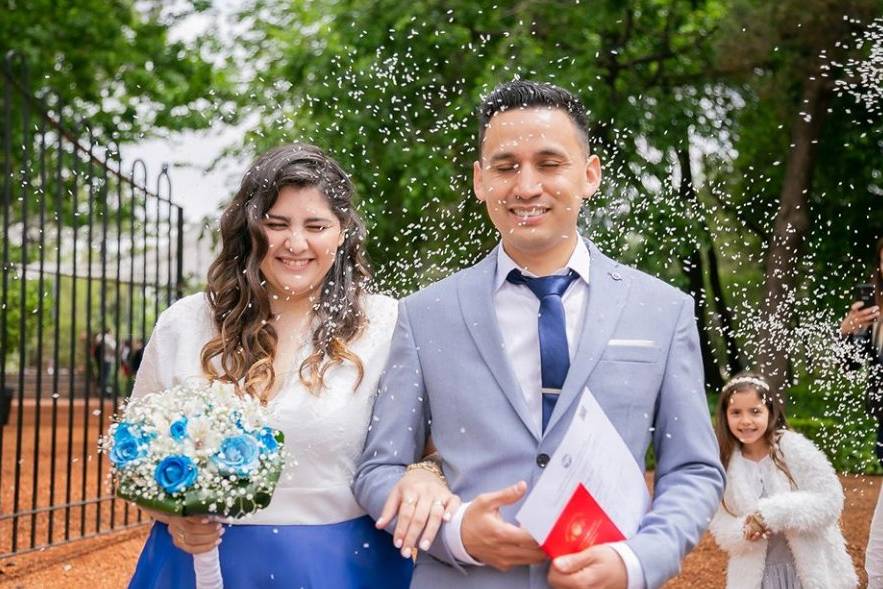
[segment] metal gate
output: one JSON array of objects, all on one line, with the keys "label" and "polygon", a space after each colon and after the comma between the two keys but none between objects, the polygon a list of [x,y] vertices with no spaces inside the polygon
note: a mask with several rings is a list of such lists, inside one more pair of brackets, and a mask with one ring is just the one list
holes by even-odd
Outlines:
[{"label": "metal gate", "polygon": [[108,460],[97,452],[97,441],[121,401],[126,397],[145,342],[159,312],[182,294],[183,212],[171,199],[171,185],[166,167],[156,177],[153,191],[149,190],[147,166],[140,159],[125,167],[114,143],[97,139],[88,122],[71,115],[71,110],[53,92],[35,96],[31,93],[26,63],[7,55],[2,65],[2,108],[0,126],[2,161],[2,288],[0,302],[0,559],[141,524],[141,514],[111,495],[107,480]]}]

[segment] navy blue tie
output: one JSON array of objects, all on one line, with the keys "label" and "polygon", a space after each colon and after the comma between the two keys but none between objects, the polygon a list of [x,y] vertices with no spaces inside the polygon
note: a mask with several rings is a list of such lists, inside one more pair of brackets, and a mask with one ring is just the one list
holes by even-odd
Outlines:
[{"label": "navy blue tie", "polygon": [[572,269],[567,274],[533,278],[525,276],[514,268],[507,276],[507,281],[513,284],[527,286],[539,300],[538,328],[541,366],[542,393],[542,427],[544,433],[569,369],[569,352],[566,333],[565,313],[561,297],[568,287],[578,276]]}]

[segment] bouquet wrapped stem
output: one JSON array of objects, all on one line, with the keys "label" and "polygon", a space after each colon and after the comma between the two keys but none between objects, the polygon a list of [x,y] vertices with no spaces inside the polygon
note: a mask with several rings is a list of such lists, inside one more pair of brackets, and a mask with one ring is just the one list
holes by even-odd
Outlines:
[{"label": "bouquet wrapped stem", "polygon": [[196,589],[223,589],[223,581],[220,564],[220,557],[218,547],[215,547],[207,552],[194,555],[194,567],[196,582]]}]

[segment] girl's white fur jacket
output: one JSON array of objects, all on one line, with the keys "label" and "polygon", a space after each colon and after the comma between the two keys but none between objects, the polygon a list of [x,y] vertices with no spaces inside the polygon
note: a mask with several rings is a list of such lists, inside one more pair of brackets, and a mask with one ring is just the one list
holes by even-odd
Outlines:
[{"label": "girl's white fur jacket", "polygon": [[760,512],[771,531],[784,533],[794,558],[798,576],[804,589],[853,589],[858,582],[852,562],[847,552],[839,524],[844,498],[842,487],[832,467],[824,455],[808,440],[797,432],[783,431],[779,443],[780,451],[796,483],[796,489],[792,490],[787,476],[771,462],[765,463],[774,471],[769,478],[773,488],[767,490],[767,497],[761,499],[757,487],[751,484],[749,465],[739,450],[735,450],[729,462],[724,500],[735,517],[720,507],[711,522],[710,529],[720,547],[729,553],[727,589],[757,589],[761,587],[767,550],[767,540],[749,541],[743,537],[743,528],[747,514]]}]

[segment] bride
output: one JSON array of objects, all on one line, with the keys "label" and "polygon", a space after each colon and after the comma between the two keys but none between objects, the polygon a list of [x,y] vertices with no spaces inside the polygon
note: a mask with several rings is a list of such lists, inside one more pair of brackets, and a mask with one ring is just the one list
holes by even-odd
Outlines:
[{"label": "bride", "polygon": [[[206,292],[180,299],[159,317],[137,375],[132,397],[165,389],[194,376],[238,384],[242,393],[256,396],[270,408],[272,427],[283,431],[290,457],[269,506],[248,519],[220,523],[203,517],[181,518],[150,512],[156,520],[141,554],[130,588],[194,587],[193,555],[219,546],[222,574],[229,587],[267,587],[403,588],[409,585],[412,563],[407,546],[401,546],[403,531],[431,540],[444,514],[454,512],[459,501],[434,472],[431,463],[419,463],[402,477],[392,495],[383,520],[401,507],[395,546],[392,537],[375,525],[356,501],[349,485],[367,433],[375,390],[386,359],[397,314],[396,300],[365,291],[370,276],[364,249],[365,228],[353,205],[353,185],[338,163],[310,144],[297,143],[276,148],[260,156],[245,174],[239,192],[223,214],[220,226],[222,250],[209,269]],[[416,509],[427,504],[445,509]]]}]

